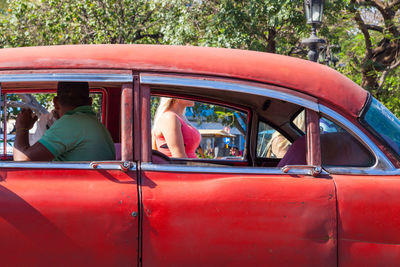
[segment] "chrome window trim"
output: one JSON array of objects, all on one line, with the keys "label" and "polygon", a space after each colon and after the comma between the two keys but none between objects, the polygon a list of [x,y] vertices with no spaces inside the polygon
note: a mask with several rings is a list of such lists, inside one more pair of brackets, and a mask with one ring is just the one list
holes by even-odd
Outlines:
[{"label": "chrome window trim", "polygon": [[[115,161],[115,164],[104,164],[98,163],[94,169],[91,165],[91,162],[20,162],[4,161],[0,163],[0,169],[7,168],[30,169],[69,169],[92,170],[121,170],[121,163],[125,163],[120,161]],[[128,169],[131,171],[137,171],[137,166],[135,162],[131,162],[131,167]]]},{"label": "chrome window trim", "polygon": [[133,82],[133,77],[129,74],[106,74],[92,73],[94,74],[86,73],[41,73],[37,74],[34,73],[30,74],[0,74],[0,83],[3,82],[41,82],[60,81],[81,82],[79,81],[96,82]]},{"label": "chrome window trim", "polygon": [[153,85],[167,85],[171,86],[192,87],[202,88],[209,89],[217,89],[226,91],[237,92],[269,97],[281,100],[302,106],[317,112],[319,111],[317,103],[286,93],[270,89],[242,84],[227,82],[190,78],[186,78],[171,76],[159,76],[152,74],[147,75],[142,73],[140,76],[140,81],[142,84]]},{"label": "chrome window trim", "polygon": [[[256,174],[265,175],[305,175],[315,179],[312,175],[311,170],[303,169],[299,169],[291,170],[285,174],[279,167],[272,168],[258,167],[245,167],[237,166],[239,167],[225,166],[189,166],[177,164],[164,164],[142,163],[141,166],[141,171],[163,172],[186,173],[203,173],[224,174],[222,173],[231,174],[243,174],[258,175]],[[321,174],[327,174],[325,171]]]},{"label": "chrome window trim", "polygon": [[322,115],[339,123],[342,127],[348,131],[355,137],[364,145],[368,148],[371,153],[375,156],[376,161],[374,165],[370,167],[324,167],[329,173],[334,174],[341,174],[364,175],[395,175],[400,172],[400,170],[397,170],[390,161],[374,142],[356,126],[344,117],[331,109],[320,104],[319,103],[319,108]]},{"label": "chrome window trim", "polygon": [[[282,92],[278,92],[271,89],[248,85],[228,82],[205,80],[193,78],[186,78],[171,76],[159,76],[152,74],[141,74],[140,81],[142,84],[153,85],[163,85],[187,87],[193,87],[209,89],[216,89],[234,92],[247,93],[283,100],[291,103],[296,104],[317,112],[321,112],[324,116],[337,122],[354,136],[371,151],[377,162],[373,166],[364,168],[348,167],[326,167],[327,173],[338,174],[367,175],[396,175],[400,173],[380,149],[357,127],[344,117],[329,108],[317,103],[295,96]],[[285,174],[278,168],[246,167],[220,167],[169,165],[145,163],[141,166],[141,170],[150,171],[179,172],[202,173],[213,173],[258,174]],[[310,171],[304,170],[294,170],[288,174],[310,175]]]}]

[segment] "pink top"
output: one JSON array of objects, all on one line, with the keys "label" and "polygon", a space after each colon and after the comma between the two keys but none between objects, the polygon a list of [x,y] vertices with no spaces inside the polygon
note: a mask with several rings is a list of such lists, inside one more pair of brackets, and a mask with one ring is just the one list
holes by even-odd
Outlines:
[{"label": "pink top", "polygon": [[[186,122],[179,116],[176,113],[172,112],[178,119],[179,120],[181,124],[181,128],[185,149],[186,155],[190,158],[197,158],[197,156],[195,152],[199,145],[201,140],[201,135],[197,129],[191,125]],[[170,157],[172,157],[172,155],[170,151],[163,135],[159,136],[156,136],[155,138],[157,149],[157,150]],[[172,111],[167,111],[170,112]]]}]

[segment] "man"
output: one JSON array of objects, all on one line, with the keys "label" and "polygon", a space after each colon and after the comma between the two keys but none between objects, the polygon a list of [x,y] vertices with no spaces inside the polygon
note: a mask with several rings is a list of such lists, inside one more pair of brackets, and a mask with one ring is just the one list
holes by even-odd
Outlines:
[{"label": "man", "polygon": [[88,83],[80,82],[59,82],[57,89],[57,96],[53,99],[54,107],[60,118],[47,130],[40,140],[31,146],[29,144],[29,131],[33,126],[37,119],[29,109],[23,109],[18,116],[16,122],[16,135],[13,152],[15,161],[80,161],[111,160],[115,160],[115,150],[113,141],[109,133],[102,123],[97,118],[91,107],[92,100],[89,96],[89,88]]}]

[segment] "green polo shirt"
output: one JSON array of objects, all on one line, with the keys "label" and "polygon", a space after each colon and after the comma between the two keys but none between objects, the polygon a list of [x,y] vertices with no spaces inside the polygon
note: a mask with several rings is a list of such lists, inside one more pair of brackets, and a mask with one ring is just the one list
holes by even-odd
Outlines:
[{"label": "green polo shirt", "polygon": [[110,160],[115,160],[115,149],[113,141],[108,131],[98,119],[90,106],[80,106],[72,110],[67,112],[50,127],[39,141],[44,146],[54,155],[56,161],[87,161]]}]

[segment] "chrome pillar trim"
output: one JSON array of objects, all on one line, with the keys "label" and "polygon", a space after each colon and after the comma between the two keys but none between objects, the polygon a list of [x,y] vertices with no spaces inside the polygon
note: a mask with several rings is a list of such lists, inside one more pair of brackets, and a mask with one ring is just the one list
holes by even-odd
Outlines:
[{"label": "chrome pillar trim", "polygon": [[174,86],[193,87],[211,89],[216,89],[233,92],[237,92],[250,94],[269,97],[286,101],[295,104],[299,105],[318,112],[318,104],[308,100],[286,93],[270,89],[259,87],[242,84],[218,81],[206,80],[190,78],[175,77],[161,76],[141,74],[140,79],[141,84],[156,85],[165,85]]},{"label": "chrome pillar trim", "polygon": [[[56,162],[20,162],[4,161],[0,163],[0,168],[10,168],[33,169],[76,169],[93,170],[92,162],[70,162],[66,163]],[[95,169],[102,170],[122,170],[121,166],[126,162],[114,161],[113,164],[109,163],[104,164],[101,162],[96,162],[97,164]],[[128,169],[131,171],[136,171],[137,169],[136,163],[130,161],[130,166]]]},{"label": "chrome pillar trim", "polygon": [[215,166],[189,166],[178,164],[162,164],[142,163],[141,168],[142,171],[166,172],[181,173],[213,173],[222,174],[222,173],[235,175],[239,174],[258,175],[256,174],[265,175],[285,175],[283,174],[292,175],[303,175],[312,176],[310,169],[298,169],[292,170],[287,173],[285,173],[279,168],[251,167],[247,167]]},{"label": "chrome pillar trim", "polygon": [[392,171],[396,170],[392,163],[390,161],[374,142],[357,127],[352,123],[344,117],[336,112],[329,108],[319,104],[319,108],[322,114],[327,117],[327,118],[337,122],[345,129],[367,147],[368,147],[370,151],[376,158],[376,162],[374,166],[365,168],[358,167],[360,168],[327,167],[323,166],[331,173],[336,173],[357,174],[361,174],[365,175],[370,173],[376,175],[382,171],[385,171],[387,175],[390,175],[388,171]]},{"label": "chrome pillar trim", "polygon": [[95,82],[132,82],[133,80],[132,75],[126,74],[116,74],[82,73],[42,73],[36,74],[0,74],[0,82],[38,82],[61,81],[73,81],[80,82],[78,81]]}]

